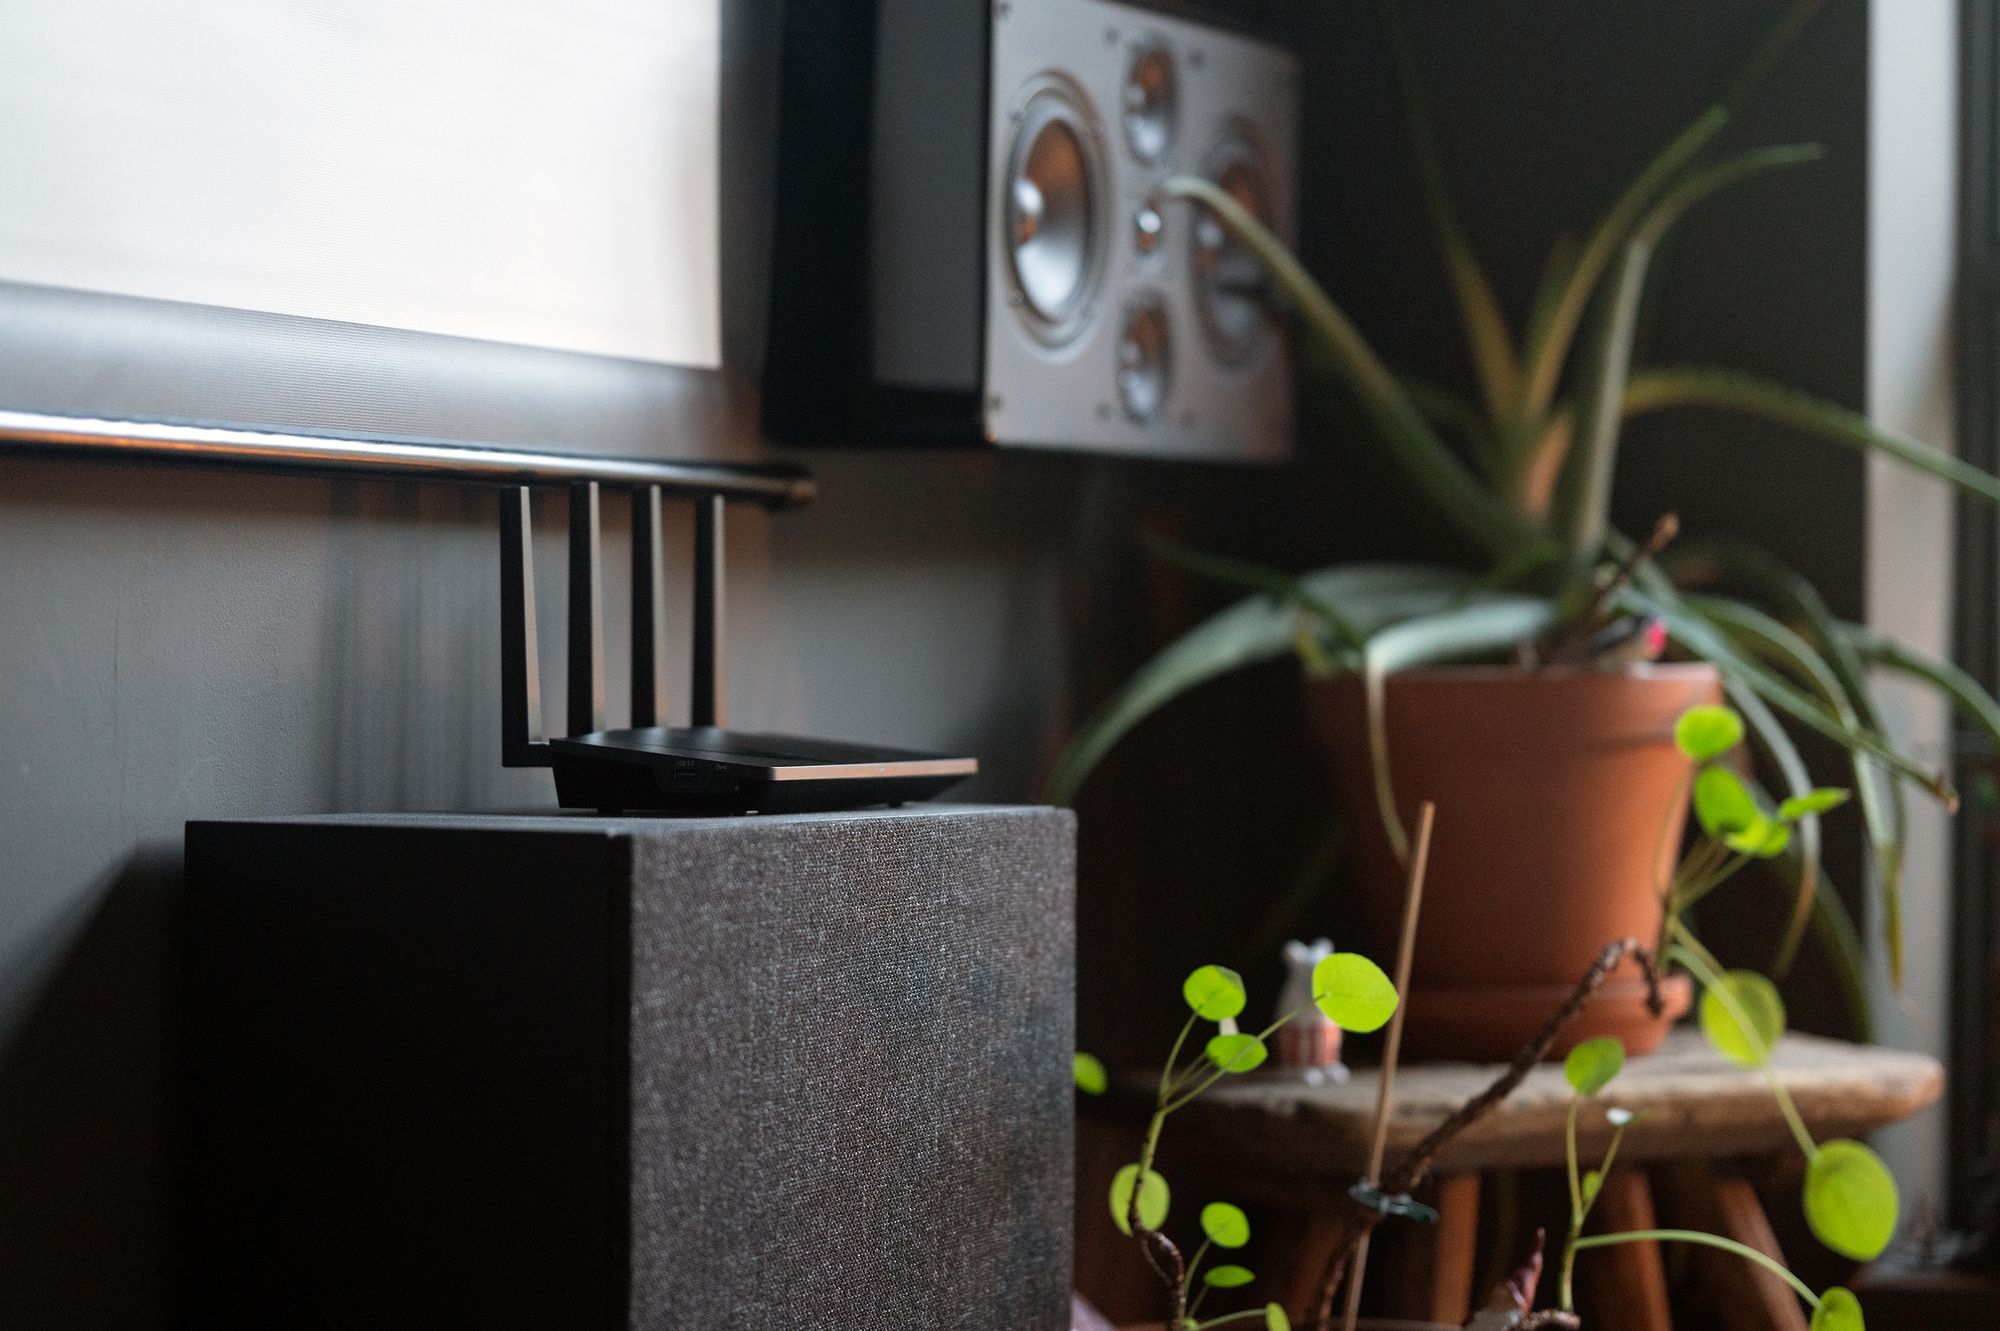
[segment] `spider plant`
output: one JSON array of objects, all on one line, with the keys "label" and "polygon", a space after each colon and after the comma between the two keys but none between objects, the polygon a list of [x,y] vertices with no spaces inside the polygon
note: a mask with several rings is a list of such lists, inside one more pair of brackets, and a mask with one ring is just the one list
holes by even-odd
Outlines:
[{"label": "spider plant", "polygon": [[[1587,614],[1612,612],[1660,619],[1675,653],[1712,662],[1749,728],[1760,775],[1788,798],[1813,789],[1792,733],[1799,726],[1845,749],[1871,847],[1891,976],[1901,985],[1901,874],[1907,789],[1956,807],[1950,782],[1887,737],[1871,685],[1872,669],[1912,676],[1941,693],[2000,742],[2000,707],[1964,672],[1837,618],[1805,578],[1743,541],[1715,538],[1660,555],[1612,528],[1608,509],[1622,423],[1637,416],[1696,407],[1763,418],[1834,446],[1884,454],[1989,502],[2000,503],[2000,480],[1919,441],[1879,430],[1861,415],[1750,373],[1704,366],[1635,364],[1634,341],[1651,262],[1663,239],[1688,211],[1723,189],[1816,160],[1817,145],[1768,146],[1721,156],[1714,144],[1747,91],[1813,16],[1823,0],[1794,0],[1727,92],[1660,148],[1580,241],[1555,246],[1522,328],[1512,329],[1452,205],[1398,10],[1385,5],[1427,217],[1460,314],[1477,385],[1476,400],[1395,375],[1327,292],[1259,221],[1208,180],[1176,178],[1166,190],[1210,211],[1261,265],[1293,325],[1301,362],[1323,367],[1359,408],[1370,443],[1385,450],[1432,507],[1485,553],[1484,570],[1376,563],[1335,567],[1297,576],[1189,551],[1175,556],[1198,572],[1252,592],[1160,652],[1080,728],[1052,771],[1050,797],[1069,803],[1097,762],[1131,728],[1173,697],[1232,669],[1296,651],[1311,672],[1360,672],[1368,688],[1377,790],[1391,842],[1401,849],[1381,717],[1382,679],[1390,672],[1446,660],[1509,659]],[[1775,963],[1782,973],[1809,926],[1852,981],[1862,967],[1856,931],[1835,893],[1823,890],[1818,819],[1806,816],[1781,864],[1798,904]]]}]

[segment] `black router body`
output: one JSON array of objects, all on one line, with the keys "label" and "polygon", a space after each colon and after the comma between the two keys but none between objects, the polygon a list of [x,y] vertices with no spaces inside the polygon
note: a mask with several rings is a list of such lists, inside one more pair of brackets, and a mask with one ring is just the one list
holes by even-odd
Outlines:
[{"label": "black router body", "polygon": [[601,812],[790,813],[853,809],[929,798],[977,772],[976,760],[840,741],[725,730],[722,681],[723,495],[701,495],[696,503],[691,724],[685,728],[658,725],[663,643],[660,488],[647,486],[632,493],[631,727],[611,730],[603,724],[600,486],[590,481],[569,491],[568,736],[541,739],[539,676],[529,490],[509,489],[502,501],[503,764],[552,767],[560,806]]}]

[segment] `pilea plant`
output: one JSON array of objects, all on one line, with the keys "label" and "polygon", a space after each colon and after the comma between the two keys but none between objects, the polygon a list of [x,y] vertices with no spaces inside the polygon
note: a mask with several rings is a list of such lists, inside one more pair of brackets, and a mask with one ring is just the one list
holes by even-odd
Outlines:
[{"label": "pilea plant", "polygon": [[[1203,1239],[1189,1259],[1161,1231],[1170,1209],[1171,1191],[1166,1179],[1153,1168],[1166,1119],[1226,1077],[1251,1072],[1268,1059],[1268,1040],[1307,1008],[1286,1012],[1256,1034],[1239,1031],[1236,1020],[1247,1006],[1247,992],[1239,973],[1219,965],[1203,965],[1189,974],[1181,989],[1189,1013],[1163,1065],[1138,1160],[1119,1169],[1108,1193],[1111,1218],[1121,1232],[1134,1236],[1169,1293],[1171,1331],[1191,1331],[1259,1320],[1270,1331],[1288,1331],[1291,1321],[1276,1302],[1197,1321],[1202,1304],[1211,1291],[1238,1289],[1254,1282],[1254,1273],[1237,1263],[1218,1263],[1203,1271],[1200,1266],[1212,1249],[1241,1249],[1251,1236],[1246,1215],[1232,1203],[1210,1202],[1199,1216]],[[1374,962],[1356,953],[1333,953],[1319,962],[1313,971],[1312,1004],[1343,1029],[1363,1033],[1379,1029],[1395,1011],[1398,999],[1394,985]],[[1100,1062],[1088,1055],[1076,1056],[1076,1084],[1088,1093],[1102,1092],[1107,1080]],[[1191,1036],[1209,1024],[1215,1031],[1183,1058]]]},{"label": "pilea plant", "polygon": [[[1811,1309],[1812,1331],[1863,1331],[1864,1321],[1856,1296],[1842,1286],[1815,1293],[1782,1264],[1761,1251],[1725,1237],[1687,1229],[1655,1229],[1583,1235],[1585,1223],[1611,1171],[1626,1128],[1637,1120],[1631,1112],[1614,1105],[1605,1111],[1614,1131],[1599,1166],[1580,1175],[1575,1130],[1579,1109],[1586,1099],[1600,1095],[1623,1069],[1624,1049],[1613,1037],[1602,1037],[1579,1044],[1566,1059],[1565,1074],[1574,1092],[1567,1119],[1567,1164],[1571,1217],[1561,1261],[1560,1306],[1565,1313],[1574,1311],[1573,1270],[1579,1251],[1638,1242],[1684,1243],[1718,1248],[1771,1271],[1789,1284]],[[1878,1255],[1886,1246],[1896,1221],[1897,1201],[1894,1183],[1871,1150],[1850,1140],[1814,1145],[1780,1083],[1770,1082],[1809,1160],[1805,1199],[1807,1218],[1817,1237],[1840,1254],[1865,1260]],[[1783,1027],[1782,1007],[1768,1008],[1777,998],[1764,979],[1747,972],[1709,973],[1700,1020],[1711,1043],[1733,1061],[1768,1069],[1769,1051]]]},{"label": "pilea plant", "polygon": [[[1728,789],[1720,762],[1742,738],[1741,720],[1726,708],[1693,708],[1676,727],[1677,742],[1690,759],[1693,798],[1707,804],[1702,839],[1686,853],[1663,896],[1662,958],[1687,970],[1702,987],[1697,1019],[1709,1043],[1729,1060],[1761,1070],[1807,1163],[1802,1205],[1811,1231],[1827,1248],[1858,1261],[1883,1253],[1897,1225],[1899,1199],[1893,1177],[1871,1149],[1855,1140],[1815,1141],[1770,1062],[1787,1020],[1782,999],[1769,979],[1750,971],[1725,969],[1688,929],[1683,912],[1751,859],[1780,853],[1804,805],[1765,810],[1747,787]],[[1211,1292],[1249,1287],[1256,1275],[1236,1261],[1202,1265],[1212,1251],[1239,1250],[1251,1238],[1248,1217],[1230,1202],[1210,1201],[1198,1214],[1202,1240],[1190,1259],[1162,1230],[1173,1203],[1171,1187],[1154,1166],[1166,1121],[1224,1078],[1249,1072],[1266,1062],[1269,1038],[1305,1008],[1286,1013],[1254,1035],[1237,1028],[1248,997],[1240,975],[1226,967],[1206,964],[1189,974],[1181,989],[1188,1013],[1160,1074],[1138,1160],[1119,1169],[1108,1192],[1109,1212],[1118,1230],[1133,1237],[1168,1293],[1170,1331],[1188,1331],[1259,1322],[1269,1331],[1290,1331],[1290,1315],[1275,1301],[1201,1320],[1201,1307]],[[1577,1118],[1586,1101],[1605,1092],[1625,1066],[1625,1050],[1615,1039],[1605,1036],[1578,1044],[1565,1059],[1564,1073],[1573,1091],[1565,1128],[1570,1220],[1562,1253],[1559,1310],[1523,1317],[1521,1325],[1576,1327],[1572,1277],[1579,1252],[1643,1240],[1715,1247],[1767,1268],[1785,1280],[1812,1310],[1813,1331],[1864,1331],[1860,1305],[1844,1287],[1815,1292],[1780,1263],[1731,1239],[1686,1229],[1583,1234],[1634,1114],[1614,1104],[1605,1111],[1614,1132],[1598,1166],[1582,1171],[1577,1144]],[[1609,944],[1542,1029],[1493,1080],[1384,1172],[1380,1194],[1401,1198],[1421,1183],[1441,1148],[1511,1095],[1614,969],[1628,957],[1638,960],[1657,991],[1655,951],[1629,939]],[[1337,953],[1315,969],[1312,1002],[1344,1028],[1365,1033],[1385,1025],[1400,1000],[1387,975],[1363,955]],[[1312,1325],[1332,1326],[1334,1302],[1356,1244],[1390,1209],[1350,1208],[1340,1213],[1345,1229],[1326,1263]],[[1079,1090],[1100,1095],[1109,1083],[1099,1060],[1078,1052],[1072,1069]],[[1803,799],[1819,812],[1837,806],[1845,792],[1818,789]],[[1215,1030],[1183,1058],[1191,1037],[1207,1023]]]}]

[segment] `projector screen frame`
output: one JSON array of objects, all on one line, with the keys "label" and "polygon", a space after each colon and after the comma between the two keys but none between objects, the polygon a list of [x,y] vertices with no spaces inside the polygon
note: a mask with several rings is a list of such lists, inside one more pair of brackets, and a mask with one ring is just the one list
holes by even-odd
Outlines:
[{"label": "projector screen frame", "polygon": [[[0,281],[0,409],[47,417],[252,431],[272,440],[295,434],[308,454],[328,439],[425,443],[611,459],[745,462],[762,457],[757,383],[763,355],[774,154],[779,0],[728,0],[722,5],[718,119],[718,210],[722,365],[717,369],[680,366],[288,315]],[[55,431],[35,451],[60,452],[69,432]]]}]

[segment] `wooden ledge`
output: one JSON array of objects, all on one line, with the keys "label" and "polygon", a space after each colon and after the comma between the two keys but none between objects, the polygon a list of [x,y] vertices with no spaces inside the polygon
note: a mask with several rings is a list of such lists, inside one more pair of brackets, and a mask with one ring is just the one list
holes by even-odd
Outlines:
[{"label": "wooden ledge", "polygon": [[[1710,1050],[1697,1031],[1681,1027],[1656,1054],[1633,1058],[1604,1094],[1585,1104],[1579,1115],[1579,1150],[1586,1159],[1601,1155],[1611,1133],[1602,1110],[1618,1105],[1640,1116],[1628,1129],[1620,1158],[1627,1161],[1764,1156],[1787,1151],[1791,1136],[1762,1072],[1733,1064]],[[1287,1071],[1272,1070],[1221,1084],[1175,1116],[1172,1133],[1177,1152],[1223,1163],[1291,1192],[1302,1178],[1352,1179],[1365,1167],[1378,1083],[1377,1071],[1365,1068],[1343,1085],[1308,1086]],[[1816,1138],[1857,1137],[1910,1116],[1939,1100],[1945,1080],[1942,1066],[1925,1055],[1789,1034],[1774,1053],[1773,1069]],[[1454,1140],[1438,1158],[1434,1172],[1447,1175],[1496,1168],[1553,1166],[1564,1159],[1564,1122],[1572,1095],[1558,1062],[1537,1067],[1505,1103]],[[1430,1063],[1409,1065],[1399,1073],[1387,1155],[1394,1160],[1498,1074],[1499,1064]]]}]

